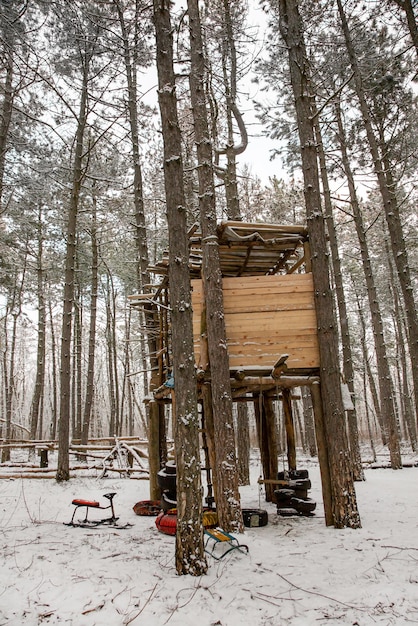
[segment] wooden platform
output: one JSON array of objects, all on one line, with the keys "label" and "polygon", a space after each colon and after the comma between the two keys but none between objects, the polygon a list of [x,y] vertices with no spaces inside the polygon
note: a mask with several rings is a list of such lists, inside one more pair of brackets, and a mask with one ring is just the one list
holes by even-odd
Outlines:
[{"label": "wooden platform", "polygon": [[[231,369],[253,366],[271,368],[280,354],[288,353],[287,365],[289,369],[311,370],[319,367],[319,352],[317,336],[317,324],[314,301],[312,274],[272,275],[263,276],[223,278],[224,307],[228,349]],[[193,324],[195,357],[198,367],[201,354],[201,339],[203,295],[201,280],[192,280]]]}]

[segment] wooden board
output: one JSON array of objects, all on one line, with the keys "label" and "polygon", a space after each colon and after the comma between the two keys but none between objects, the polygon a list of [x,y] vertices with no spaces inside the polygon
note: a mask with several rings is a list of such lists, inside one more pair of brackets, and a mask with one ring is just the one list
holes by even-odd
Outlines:
[{"label": "wooden board", "polygon": [[[272,367],[280,354],[289,354],[287,364],[290,369],[319,368],[319,353],[317,335],[317,324],[314,301],[312,274],[293,274],[249,277],[223,278],[224,307],[226,330],[231,367],[259,366]],[[196,363],[199,362],[200,350],[201,315],[203,298],[202,281],[192,280],[193,326]]]}]

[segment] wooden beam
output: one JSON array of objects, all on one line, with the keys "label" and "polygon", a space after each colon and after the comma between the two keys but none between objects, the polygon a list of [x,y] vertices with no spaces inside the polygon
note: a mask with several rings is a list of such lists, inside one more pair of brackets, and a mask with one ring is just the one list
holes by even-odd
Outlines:
[{"label": "wooden beam", "polygon": [[161,497],[161,491],[158,484],[157,478],[157,474],[160,469],[160,431],[159,408],[156,402],[151,402],[149,405],[149,420],[148,433],[149,441],[148,446],[149,468],[149,478],[150,500],[159,500]]},{"label": "wooden beam", "polygon": [[291,395],[289,389],[283,389],[282,392],[283,406],[286,435],[287,445],[287,454],[289,470],[296,470],[297,467],[296,462],[296,442],[292,406]]},{"label": "wooden beam", "polygon": [[262,222],[258,223],[235,221],[230,221],[222,222],[218,227],[218,233],[222,233],[227,227],[234,228],[241,230],[243,229],[247,230],[258,231],[256,230],[265,231],[267,230],[279,233],[295,233],[307,236],[308,232],[306,226],[288,225],[282,225],[266,223]]},{"label": "wooden beam", "polygon": [[304,386],[310,386],[320,381],[318,376],[282,376],[276,381],[271,378],[266,376],[258,377],[247,376],[244,380],[239,380],[231,379],[231,386],[234,390],[241,386],[244,387],[249,386],[257,388],[264,387],[273,387],[277,385],[280,388],[284,388]]}]

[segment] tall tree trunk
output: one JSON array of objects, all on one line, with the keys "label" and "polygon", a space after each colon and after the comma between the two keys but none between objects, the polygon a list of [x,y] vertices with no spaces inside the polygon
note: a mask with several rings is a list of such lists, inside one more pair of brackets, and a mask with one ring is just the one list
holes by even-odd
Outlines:
[{"label": "tall tree trunk", "polygon": [[[10,442],[12,431],[12,401],[14,389],[14,375],[15,353],[17,315],[13,315],[12,338],[10,345],[8,339],[8,331],[7,324],[9,317],[7,313],[4,317],[4,329],[5,337],[4,341],[3,358],[4,380],[5,416],[4,439],[6,443]],[[7,446],[2,448],[1,461],[3,463],[10,461],[10,450]]]},{"label": "tall tree trunk", "polygon": [[397,286],[395,283],[395,277],[390,252],[386,244],[386,253],[388,260],[390,282],[389,282],[392,299],[394,304],[393,321],[396,332],[396,342],[399,355],[397,362],[397,371],[402,380],[399,386],[399,392],[401,405],[406,428],[413,452],[418,450],[417,431],[417,427],[415,422],[411,395],[409,390],[408,381],[408,370],[407,357],[405,347],[405,335],[403,322],[404,317],[398,295]]},{"label": "tall tree trunk", "polygon": [[112,303],[114,295],[110,276],[107,273],[106,282],[106,291],[105,295],[106,305],[106,332],[105,330],[106,340],[107,363],[108,377],[109,411],[110,411],[109,420],[109,425],[108,436],[113,437],[118,435],[117,429],[118,425],[117,402],[116,398],[118,393],[117,384],[115,378],[114,359],[114,355],[116,351],[116,347],[114,343],[114,334],[113,329],[115,321],[112,314]]},{"label": "tall tree trunk", "polygon": [[315,457],[317,456],[317,450],[315,438],[314,420],[312,402],[311,395],[306,387],[302,387],[302,400],[303,412],[305,428],[306,438],[309,450],[310,456]]},{"label": "tall tree trunk", "polygon": [[414,6],[416,6],[416,0],[394,0],[395,3],[405,12],[407,20],[408,27],[414,47],[418,56],[418,29],[414,11]]},{"label": "tall tree trunk", "polygon": [[365,480],[361,459],[358,430],[357,416],[355,405],[354,372],[350,333],[348,321],[348,315],[342,275],[341,264],[338,248],[337,234],[335,228],[329,183],[321,130],[315,102],[313,101],[315,116],[315,129],[323,190],[325,213],[330,245],[336,294],[336,299],[339,315],[343,361],[343,368],[344,378],[350,393],[354,408],[346,411],[347,415],[348,432],[350,447],[351,463],[354,480],[359,481]]},{"label": "tall tree trunk", "polygon": [[383,204],[390,237],[392,252],[404,301],[405,312],[408,324],[408,341],[410,357],[412,365],[412,375],[414,387],[415,409],[418,419],[418,315],[414,297],[414,291],[399,209],[396,186],[386,146],[382,144],[380,148],[372,126],[369,108],[366,100],[361,72],[351,37],[347,20],[341,0],[337,0],[337,4],[342,26],[343,33],[353,72],[355,88],[361,112],[376,176]]},{"label": "tall tree trunk", "polygon": [[91,283],[90,306],[89,336],[88,343],[88,355],[85,396],[83,414],[82,434],[81,439],[82,444],[86,445],[88,441],[92,409],[94,390],[94,385],[96,338],[97,310],[98,288],[98,253],[97,230],[97,209],[96,211],[97,200],[95,195],[93,195],[92,204],[92,212],[90,233],[91,245]]},{"label": "tall tree trunk", "polygon": [[37,246],[37,286],[38,318],[37,347],[37,357],[35,383],[30,412],[30,439],[36,439],[38,432],[40,438],[39,425],[39,416],[41,404],[41,400],[43,396],[45,376],[46,331],[46,310],[44,290],[45,291],[43,261],[43,243],[44,239],[42,223],[42,208],[39,206],[37,227],[38,231]]},{"label": "tall tree trunk", "polygon": [[54,317],[52,311],[52,305],[50,300],[49,303],[49,315],[51,339],[51,359],[52,363],[51,380],[52,393],[51,410],[50,439],[55,440],[57,432],[58,402],[58,396],[57,389],[58,385],[57,366],[57,355],[54,322]]},{"label": "tall tree trunk", "polygon": [[153,0],[153,12],[156,37],[158,81],[158,91],[164,147],[164,171],[169,237],[169,277],[172,330],[173,370],[175,385],[175,446],[177,470],[177,521],[176,544],[176,569],[179,574],[203,575],[207,570],[203,541],[201,472],[199,442],[199,422],[194,361],[190,275],[189,270],[189,247],[183,179],[183,165],[181,153],[181,133],[178,120],[173,61],[173,31],[171,25],[169,5],[165,0]]},{"label": "tall tree trunk", "polygon": [[365,367],[363,373],[362,379],[363,377],[364,406],[365,404],[365,416],[369,438],[372,455],[372,461],[376,462],[377,457],[376,452],[373,435],[373,432],[371,424],[370,415],[369,405],[367,397],[367,387],[368,373]]},{"label": "tall tree trunk", "polygon": [[71,395],[71,345],[73,308],[75,281],[76,248],[77,232],[77,222],[80,193],[83,175],[83,143],[87,120],[89,58],[86,54],[84,61],[83,77],[75,143],[72,188],[67,220],[66,239],[66,251],[64,281],[64,294],[62,320],[61,351],[60,380],[59,446],[56,478],[58,482],[69,480],[70,475],[69,468],[70,405]]},{"label": "tall tree trunk", "polygon": [[363,310],[361,306],[358,294],[356,294],[357,307],[357,311],[360,323],[360,338],[364,365],[366,374],[366,378],[369,382],[370,391],[377,420],[381,433],[382,441],[383,445],[387,445],[388,441],[387,430],[387,426],[383,420],[380,408],[379,396],[370,364],[370,359],[368,351],[368,343],[366,329],[366,325]]},{"label": "tall tree trunk", "polygon": [[[10,441],[12,434],[12,428],[13,402],[16,390],[15,387],[16,381],[15,377],[16,359],[17,332],[19,319],[22,313],[22,300],[23,290],[26,272],[26,256],[20,269],[20,276],[15,275],[13,282],[13,289],[10,300],[6,305],[6,312],[4,324],[5,336],[4,361],[5,390],[5,441]],[[2,448],[2,463],[10,460],[10,448]],[[10,314],[12,318],[11,340],[8,347],[7,332],[8,334],[7,324]]]},{"label": "tall tree trunk", "polygon": [[111,366],[113,370],[115,397],[115,432],[116,436],[121,436],[121,425],[120,402],[119,374],[118,365],[118,348],[117,333],[116,331],[117,327],[116,306],[117,294],[114,289],[112,277],[111,279],[111,287],[112,285],[111,294],[112,295],[111,302],[111,360],[112,358]]},{"label": "tall tree trunk", "polygon": [[[128,106],[132,148],[134,179],[134,217],[135,233],[134,237],[137,255],[137,291],[141,293],[150,282],[148,269],[149,263],[149,255],[143,196],[143,180],[139,148],[138,95],[135,60],[135,51],[132,55],[122,6],[119,0],[113,0],[116,5],[122,35],[124,60],[128,91]],[[150,432],[155,432],[160,442],[160,449],[159,459],[150,457],[150,482],[151,500],[160,496],[156,476],[161,464],[167,455],[165,439],[165,424],[164,405],[151,401],[146,408],[148,420],[153,426]],[[158,364],[156,355],[158,350],[153,310],[149,309],[144,312],[140,311],[141,321],[146,329],[146,338],[151,372],[156,371]],[[141,332],[140,342],[142,361],[144,394],[147,395],[149,386],[151,392],[161,382],[154,374],[148,381],[144,338]],[[139,29],[141,23],[139,13],[140,3],[136,0],[135,5],[136,9],[135,28]]]},{"label": "tall tree trunk", "polygon": [[402,468],[399,438],[393,394],[393,383],[386,348],[383,323],[368,247],[362,215],[358,199],[353,175],[350,164],[345,140],[345,136],[340,107],[337,102],[335,109],[338,127],[338,134],[343,166],[349,190],[353,214],[359,245],[366,285],[372,324],[376,356],[376,362],[378,374],[380,403],[380,409],[386,436],[388,440],[392,469]]},{"label": "tall tree trunk", "polygon": [[308,62],[304,41],[302,24],[298,9],[298,0],[280,0],[279,5],[281,34],[288,48],[291,81],[295,102],[298,130],[300,143],[304,181],[304,190],[308,228],[312,256],[311,260],[315,294],[315,301],[318,323],[318,334],[321,368],[322,408],[328,452],[329,472],[331,480],[331,501],[333,520],[336,527],[360,527],[360,517],[358,511],[355,491],[350,466],[350,459],[345,428],[345,419],[341,388],[335,315],[326,259],[324,255],[327,247],[324,221],[321,205],[316,145],[313,123],[312,97]]},{"label": "tall tree trunk", "polygon": [[245,402],[237,402],[237,426],[236,430],[237,446],[237,459],[238,469],[239,485],[250,485],[250,435],[249,424],[248,407]]},{"label": "tall tree trunk", "polygon": [[[222,63],[223,79],[226,96],[226,113],[227,135],[227,144],[224,150],[219,150],[218,153],[225,153],[227,161],[223,179],[224,180],[228,215],[229,219],[241,219],[240,215],[239,198],[237,178],[236,156],[244,152],[248,144],[246,129],[236,103],[237,89],[237,53],[234,39],[230,0],[223,0],[223,17],[225,33],[222,44]],[[237,146],[234,141],[233,122],[234,118],[238,121],[241,134],[241,143]]]},{"label": "tall tree trunk", "polygon": [[[123,371],[123,375],[120,412],[122,424],[121,425],[121,432],[126,434],[131,435],[132,415],[132,408],[130,392],[130,374],[131,352],[130,348],[131,338],[131,310],[127,301],[126,303],[124,324],[125,328],[124,345]],[[124,418],[126,414],[126,422]]]},{"label": "tall tree trunk", "polygon": [[243,532],[243,523],[240,502],[236,457],[228,354],[223,307],[222,279],[216,230],[216,215],[212,148],[208,124],[205,88],[205,65],[198,0],[188,0],[188,7],[190,38],[191,67],[189,80],[198,166],[200,222],[202,233],[202,273],[205,296],[209,359],[211,376],[215,439],[217,497],[217,510],[220,525],[227,531]]},{"label": "tall tree trunk", "polygon": [[82,301],[80,285],[77,283],[77,292],[75,300],[74,315],[75,322],[74,325],[74,366],[74,374],[73,378],[74,382],[72,411],[74,424],[73,433],[74,438],[81,439],[82,425]]},{"label": "tall tree trunk", "polygon": [[[225,34],[222,44],[222,61],[223,81],[226,94],[227,145],[224,151],[226,155],[226,168],[221,177],[225,186],[226,207],[228,219],[233,220],[242,220],[239,199],[237,175],[236,155],[243,152],[247,146],[247,136],[244,123],[236,105],[237,79],[237,55],[233,30],[230,0],[223,0],[223,10],[222,17],[224,24]],[[237,402],[237,427],[236,431],[238,472],[240,485],[250,485],[250,444],[248,406],[246,402]],[[234,142],[233,121],[234,112],[240,118],[241,138],[241,144],[237,147]],[[220,167],[216,171],[220,176]]]},{"label": "tall tree trunk", "polygon": [[13,49],[10,43],[6,47],[5,58],[6,56],[6,65],[5,63],[6,75],[3,91],[3,101],[1,114],[0,131],[0,214],[2,214],[4,210],[4,176],[7,148],[7,143],[11,119],[12,117],[14,93],[12,84],[13,78]]}]

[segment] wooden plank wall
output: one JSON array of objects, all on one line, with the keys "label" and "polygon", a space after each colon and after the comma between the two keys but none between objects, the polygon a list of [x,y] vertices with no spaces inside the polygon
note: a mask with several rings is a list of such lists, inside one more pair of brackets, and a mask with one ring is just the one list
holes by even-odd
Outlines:
[{"label": "wooden plank wall", "polygon": [[[223,286],[226,329],[231,368],[258,366],[271,368],[281,354],[290,354],[287,363],[289,368],[319,368],[319,355],[316,317],[314,302],[312,274],[302,274],[223,278]],[[201,316],[203,297],[201,280],[192,280],[193,326],[196,363],[199,363],[200,349]]]}]

